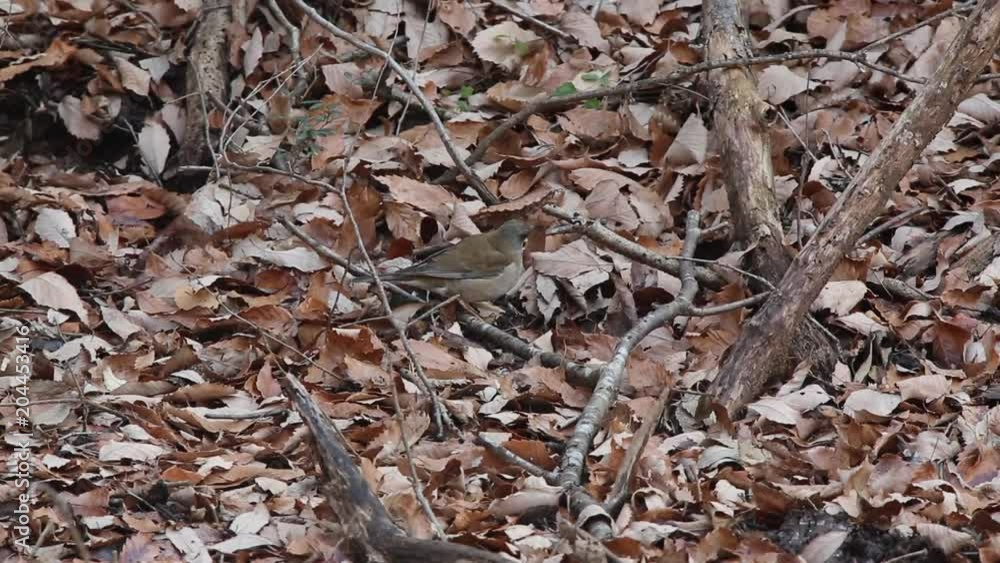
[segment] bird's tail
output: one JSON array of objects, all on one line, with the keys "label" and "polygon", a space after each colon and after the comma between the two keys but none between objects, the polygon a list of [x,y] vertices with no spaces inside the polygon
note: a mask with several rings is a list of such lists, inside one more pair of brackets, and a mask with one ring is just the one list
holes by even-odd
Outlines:
[{"label": "bird's tail", "polygon": [[[400,279],[395,272],[379,272],[378,274],[380,279],[384,281],[396,281]],[[353,281],[361,283],[370,283],[374,281],[374,278],[369,274],[363,274],[359,275],[354,275]]]}]

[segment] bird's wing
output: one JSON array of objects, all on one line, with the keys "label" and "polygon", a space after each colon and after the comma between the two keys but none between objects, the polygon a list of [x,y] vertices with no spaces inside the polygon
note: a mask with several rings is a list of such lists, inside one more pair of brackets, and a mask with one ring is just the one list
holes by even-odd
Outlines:
[{"label": "bird's wing", "polygon": [[465,259],[463,255],[469,255],[459,251],[464,241],[452,247],[430,257],[424,261],[398,272],[408,275],[418,275],[428,277],[444,279],[466,279],[499,276],[511,261],[509,257],[491,246],[485,245],[485,249],[481,247],[474,253],[475,261]]}]

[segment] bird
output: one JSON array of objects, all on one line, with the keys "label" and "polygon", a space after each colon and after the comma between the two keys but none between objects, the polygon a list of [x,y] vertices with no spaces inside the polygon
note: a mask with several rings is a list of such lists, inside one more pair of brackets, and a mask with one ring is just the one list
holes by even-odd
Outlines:
[{"label": "bird", "polygon": [[[448,296],[456,296],[466,303],[487,302],[495,300],[513,290],[524,271],[522,254],[525,242],[532,229],[530,225],[518,219],[512,219],[493,231],[467,237],[455,245],[445,249],[411,266],[392,272],[380,273],[379,278],[385,281],[398,281],[423,289],[441,292]],[[371,276],[364,275],[357,278],[361,282],[372,281]]]}]

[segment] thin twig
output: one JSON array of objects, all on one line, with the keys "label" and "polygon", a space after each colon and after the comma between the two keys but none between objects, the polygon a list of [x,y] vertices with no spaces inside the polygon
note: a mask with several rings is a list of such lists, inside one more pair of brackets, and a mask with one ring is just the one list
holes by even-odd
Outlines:
[{"label": "thin twig", "polygon": [[[338,195],[350,224],[357,243],[357,247],[374,283],[377,295],[392,327],[398,333],[400,343],[409,362],[412,371],[430,399],[437,432],[441,438],[448,431],[457,434],[457,429],[448,412],[439,398],[434,388],[430,383],[411,345],[402,322],[393,315],[393,311],[387,295],[385,286],[374,263],[364,243],[364,238],[346,191],[346,183],[347,173],[342,175],[341,185],[336,188],[330,187],[332,191]],[[354,143],[352,143],[345,160],[349,161],[353,153]]]},{"label": "thin twig", "polygon": [[471,314],[461,312],[458,319],[464,330],[473,335],[480,341],[485,341],[511,353],[525,360],[537,358],[543,367],[552,368],[562,367],[566,371],[567,379],[571,384],[586,387],[593,388],[596,383],[599,373],[596,367],[566,360],[559,354],[543,351],[536,346],[483,321]]},{"label": "thin twig", "polygon": [[513,15],[526,21],[539,28],[549,32],[565,40],[578,43],[577,38],[572,35],[553,26],[537,18],[526,13],[502,0],[487,0],[492,4]]},{"label": "thin twig", "polygon": [[[665,256],[651,251],[619,235],[596,220],[589,219],[579,214],[551,205],[543,207],[544,212],[569,223],[572,228],[601,246],[658,270],[679,276],[683,260],[678,257]],[[725,281],[715,273],[705,268],[698,268],[695,273],[700,284],[717,289],[725,285]]]},{"label": "thin twig", "polygon": [[394,382],[390,382],[392,389],[392,398],[401,439],[401,443],[410,474],[408,477],[417,500],[429,522],[436,539],[442,540],[446,537],[443,525],[434,513],[430,504],[424,493],[417,474],[412,452],[406,432],[403,415],[398,396],[398,391]]},{"label": "thin twig", "polygon": [[530,475],[543,478],[548,484],[555,484],[557,480],[557,473],[553,471],[548,471],[525,459],[501,445],[495,444],[477,434],[475,439],[475,443],[483,447],[507,463],[519,467],[525,471]]},{"label": "thin twig", "polygon": [[897,226],[903,225],[910,219],[929,210],[921,205],[910,209],[872,229],[858,239],[856,246],[861,246],[880,235],[884,232]]},{"label": "thin twig", "polygon": [[[698,74],[718,69],[761,64],[773,64],[820,58],[829,58],[835,60],[845,60],[889,75],[906,82],[925,84],[925,79],[911,77],[884,65],[869,62],[863,53],[851,53],[842,51],[820,50],[808,50],[789,53],[706,62],[679,69],[664,77],[650,78],[609,87],[585,91],[565,96],[549,95],[527,105],[521,110],[508,118],[488,134],[464,162],[470,166],[482,159],[489,147],[512,128],[521,124],[534,114],[558,109],[595,98],[615,98],[630,95],[641,90],[658,90]],[[436,183],[447,183],[456,177],[455,171],[449,171],[433,181]]]},{"label": "thin twig", "polygon": [[265,409],[244,413],[205,413],[200,415],[207,419],[236,420],[251,420],[283,415],[289,412],[289,408],[273,408],[271,409]]},{"label": "thin twig", "polygon": [[390,53],[383,51],[375,46],[365,42],[335,25],[302,0],[292,0],[292,4],[302,11],[325,30],[336,37],[345,41],[358,48],[383,59],[397,73],[420,103],[441,139],[446,150],[460,172],[473,187],[486,204],[495,204],[498,200],[475,173],[458,152],[447,129],[436,112],[434,106],[418,86],[406,69],[395,60]]},{"label": "thin twig", "polygon": [[458,300],[462,296],[455,294],[436,304],[424,312],[407,322],[404,329],[408,329],[416,323],[432,315],[446,306]]},{"label": "thin twig", "polygon": [[[342,379],[342,375],[333,372],[318,363],[295,346],[286,342],[282,339],[275,335],[269,330],[262,327],[243,316],[228,305],[227,300],[222,297],[218,292],[206,284],[198,282],[199,287],[205,290],[212,295],[225,310],[233,317],[246,324],[270,341],[287,350],[308,363],[313,367],[336,380]],[[183,265],[178,264],[194,279],[195,273]]]},{"label": "thin twig", "polygon": [[[358,276],[370,276],[371,272],[366,271],[351,264],[350,262],[331,250],[316,239],[311,236],[287,218],[279,215],[276,220],[321,256],[342,267],[353,275]],[[384,286],[393,293],[413,302],[423,302],[423,300],[409,292],[389,282],[385,282]]]},{"label": "thin twig", "polygon": [[928,555],[928,550],[926,548],[886,560],[882,563],[897,563],[911,559]]},{"label": "thin twig", "polygon": [[638,431],[634,434],[611,491],[604,503],[605,510],[612,514],[617,513],[627,498],[629,489],[629,484],[634,474],[638,459],[659,423],[666,409],[672,390],[672,386],[667,386],[661,393],[648,417],[643,422]]},{"label": "thin twig", "polygon": [[721,314],[735,310],[756,305],[766,300],[769,296],[769,292],[765,292],[738,301],[709,307],[692,307],[690,310],[690,316],[695,317],[703,317]]},{"label": "thin twig", "polygon": [[916,30],[952,16],[971,12],[974,7],[972,4],[967,6],[961,6],[950,9],[930,17],[922,21],[881,38],[871,42],[857,51],[862,53],[880,45],[888,43],[895,39],[911,33]]}]

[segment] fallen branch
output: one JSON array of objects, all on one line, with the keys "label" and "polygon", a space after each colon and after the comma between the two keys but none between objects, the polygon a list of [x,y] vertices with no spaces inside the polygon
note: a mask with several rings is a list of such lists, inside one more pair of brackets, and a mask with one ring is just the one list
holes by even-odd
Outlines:
[{"label": "fallen branch", "polygon": [[225,31],[231,20],[230,6],[220,6],[205,11],[189,56],[185,79],[188,96],[185,102],[187,118],[185,140],[177,154],[176,161],[179,166],[198,165],[205,159],[212,145],[210,136],[208,121],[208,105],[205,101],[205,96],[226,99],[226,91],[229,81],[229,67],[226,55],[226,38]]},{"label": "fallen branch", "polygon": [[[619,235],[599,222],[551,205],[547,205],[542,209],[548,214],[568,222],[571,229],[586,236],[600,246],[658,270],[677,276],[681,273],[682,265],[685,261],[676,257],[666,256],[650,251],[642,246]],[[714,289],[719,289],[727,283],[722,277],[705,267],[695,267],[695,276],[699,283]]]},{"label": "fallen branch", "polygon": [[543,367],[552,368],[563,367],[567,374],[568,381],[575,385],[593,388],[597,381],[598,371],[595,367],[568,361],[558,354],[543,351],[530,343],[489,324],[474,316],[464,312],[459,315],[459,323],[480,342],[487,342],[514,354],[526,361],[537,357]]},{"label": "fallen branch", "polygon": [[[623,380],[628,359],[633,349],[652,331],[675,318],[689,313],[698,288],[692,263],[685,262],[681,264],[681,291],[674,301],[661,306],[642,319],[619,340],[610,360],[601,369],[597,384],[591,397],[577,421],[573,436],[568,441],[561,463],[557,483],[566,490],[568,503],[572,514],[581,520],[580,524],[591,534],[600,539],[608,539],[612,536],[611,519],[602,505],[592,498],[581,486],[587,456],[598,430],[602,427],[609,412],[616,399]],[[692,257],[697,246],[700,216],[699,212],[689,211],[687,221],[683,252],[683,256]]]},{"label": "fallen branch", "polygon": [[467,546],[440,541],[410,539],[395,523],[383,505],[368,486],[347,450],[345,440],[332,423],[316,406],[305,387],[294,375],[287,372],[280,382],[286,395],[298,411],[313,437],[324,478],[323,489],[332,512],[337,515],[344,530],[340,546],[347,557],[354,561],[384,560],[394,563],[420,561],[447,562],[480,561],[495,563],[510,563],[504,557]]},{"label": "fallen branch", "polygon": [[[948,49],[936,73],[899,118],[826,217],[812,238],[797,256],[772,295],[744,327],[741,335],[730,348],[710,389],[719,404],[733,415],[762,391],[775,358],[784,351],[781,343],[786,342],[808,312],[809,308],[846,253],[855,247],[857,240],[882,211],[893,190],[925,148],[955,111],[1000,43],[1000,1],[983,0],[975,9]],[[699,411],[704,415],[710,408],[709,400],[703,400]]]},{"label": "fallen branch", "polygon": [[493,443],[480,436],[476,436],[475,443],[483,447],[491,453],[507,463],[518,467],[524,470],[530,475],[543,478],[551,484],[555,482],[557,475],[555,472],[545,470],[533,463],[525,459],[504,447]]},{"label": "fallen branch", "polygon": [[[578,487],[581,481],[587,453],[599,428],[602,424],[618,394],[629,355],[642,339],[654,330],[678,316],[688,314],[698,287],[692,263],[681,263],[681,291],[674,301],[661,306],[641,320],[620,339],[609,362],[602,367],[601,374],[592,396],[578,420],[573,435],[568,442],[560,468],[560,484],[567,488]],[[687,217],[687,225],[682,256],[692,257],[697,246],[700,216],[699,212],[689,211]]]},{"label": "fallen branch", "polygon": [[629,489],[629,484],[633,476],[639,458],[650,438],[657,427],[666,409],[667,404],[671,395],[672,387],[668,386],[663,390],[648,417],[633,436],[611,491],[604,503],[604,508],[610,513],[616,513],[623,505],[627,497]]}]

